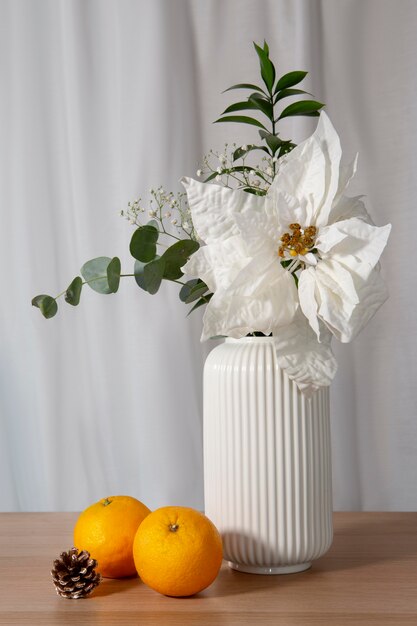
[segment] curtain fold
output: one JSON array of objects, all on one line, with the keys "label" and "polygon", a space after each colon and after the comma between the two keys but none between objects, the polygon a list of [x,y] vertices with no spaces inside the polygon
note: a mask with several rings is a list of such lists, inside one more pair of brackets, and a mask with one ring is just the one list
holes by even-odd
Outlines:
[{"label": "curtain fold", "polygon": [[[225,142],[254,142],[257,132],[235,125],[211,124],[234,98],[221,92],[233,83],[257,81],[258,67],[251,42],[267,40],[280,74],[295,69],[308,69],[307,89],[327,105],[327,111],[340,134],[346,162],[359,152],[359,169],[349,193],[366,195],[367,207],[377,224],[393,223],[393,233],[382,262],[391,297],[353,344],[335,347],[340,369],[332,388],[333,481],[335,509],[415,510],[417,501],[417,402],[415,393],[417,337],[415,318],[417,271],[411,253],[417,228],[416,195],[417,86],[416,59],[417,5],[413,0],[234,0],[0,0],[0,184],[2,293],[0,347],[0,510],[77,510],[106,495],[129,493],[153,508],[171,503],[203,508],[202,453],[202,370],[205,356],[214,343],[200,344],[201,313],[187,318],[175,285],[163,287],[157,296],[148,296],[126,277],[117,295],[101,296],[85,289],[78,309],[61,302],[58,316],[47,322],[29,303],[35,293],[58,293],[66,288],[86,260],[98,256],[120,256],[126,274],[133,269],[127,247],[133,228],[116,214],[133,198],[149,199],[149,190],[160,185],[177,191],[181,175],[194,176],[203,155],[211,148],[221,150]],[[313,130],[316,120],[302,118],[286,122],[285,132],[299,142]]]}]

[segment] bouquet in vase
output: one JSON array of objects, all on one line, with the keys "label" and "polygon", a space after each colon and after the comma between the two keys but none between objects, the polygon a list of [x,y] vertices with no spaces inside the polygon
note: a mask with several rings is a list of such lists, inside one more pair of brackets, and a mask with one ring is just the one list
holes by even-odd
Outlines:
[{"label": "bouquet in vase", "polygon": [[[274,336],[278,364],[307,396],[330,384],[338,368],[330,345],[333,337],[344,343],[352,341],[388,297],[380,272],[379,261],[392,226],[376,226],[368,214],[361,196],[349,197],[346,190],[357,168],[357,157],[350,164],[342,164],[340,140],[321,103],[307,98],[307,93],[299,87],[307,72],[293,71],[277,79],[274,65],[270,59],[268,44],[254,46],[259,59],[262,85],[243,83],[232,86],[230,90],[250,91],[248,98],[228,106],[217,122],[246,123],[258,131],[259,138],[255,144],[226,146],[222,152],[210,151],[197,175],[199,180],[186,177],[181,180],[186,192],[174,194],[160,187],[151,191],[151,202],[146,209],[140,198],[129,204],[127,210],[120,212],[135,228],[129,245],[134,262],[133,272],[123,275],[119,258],[100,257],[87,262],[62,295],[69,304],[78,305],[84,284],[103,294],[116,293],[121,277],[132,276],[142,290],[155,295],[164,280],[178,283],[180,299],[194,310],[204,305],[202,340],[214,337]],[[299,145],[279,135],[280,120],[295,116],[313,116],[319,119],[314,133]],[[57,297],[41,294],[31,301],[47,319],[57,313]],[[302,96],[285,107],[283,102]]]}]

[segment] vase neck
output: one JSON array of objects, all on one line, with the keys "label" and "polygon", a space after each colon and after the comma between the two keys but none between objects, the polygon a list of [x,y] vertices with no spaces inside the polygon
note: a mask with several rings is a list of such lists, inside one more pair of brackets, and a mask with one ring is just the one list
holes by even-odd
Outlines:
[{"label": "vase neck", "polygon": [[249,343],[274,343],[275,340],[274,337],[260,337],[256,336],[254,337],[244,337],[239,339],[231,338],[226,338],[225,342],[228,343],[240,344]]}]

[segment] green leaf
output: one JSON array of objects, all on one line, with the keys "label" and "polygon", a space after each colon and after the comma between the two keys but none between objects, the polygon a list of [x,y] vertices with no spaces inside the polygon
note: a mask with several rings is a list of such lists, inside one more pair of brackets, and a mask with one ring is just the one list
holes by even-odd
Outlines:
[{"label": "green leaf", "polygon": [[268,132],[262,131],[258,131],[261,136],[266,142],[269,147],[273,153],[274,154],[275,154],[282,144],[283,142],[279,137]]},{"label": "green leaf", "polygon": [[304,115],[309,116],[315,116],[319,115],[318,111],[324,106],[324,104],[316,101],[308,100],[297,102],[290,105],[284,109],[278,119],[281,119],[290,116]]},{"label": "green leaf", "polygon": [[147,222],[146,226],[150,226],[156,228],[159,232],[159,225],[157,221],[153,219],[148,222]]},{"label": "green leaf", "polygon": [[186,282],[181,289],[179,295],[181,301],[187,303],[191,303],[199,298],[208,291],[208,286],[200,279],[193,279]]},{"label": "green leaf", "polygon": [[192,287],[191,288],[188,296],[185,301],[188,304],[198,299],[205,294],[208,290],[208,286],[203,281],[199,280],[197,284]]},{"label": "green leaf", "polygon": [[264,45],[263,49],[266,54],[269,55],[269,47],[266,41],[264,39]]},{"label": "green leaf", "polygon": [[156,255],[156,245],[159,235],[159,230],[152,225],[147,224],[138,228],[134,233],[131,239],[130,246],[130,252],[134,258],[145,263],[154,259]]},{"label": "green leaf", "polygon": [[165,263],[162,257],[157,259],[153,260],[145,265],[143,273],[147,292],[153,295],[158,291],[162,281],[164,275]]},{"label": "green leaf", "polygon": [[108,257],[99,257],[86,262],[81,268],[80,272],[86,283],[95,291],[102,294],[109,294],[113,292],[109,285],[107,275],[107,270],[108,266],[112,259]]},{"label": "green leaf", "polygon": [[192,254],[197,251],[200,246],[196,241],[189,239],[185,239],[175,243],[167,249],[161,257],[165,264],[164,273],[164,278],[171,280],[176,280],[183,275],[181,268]]},{"label": "green leaf", "polygon": [[144,269],[146,265],[146,264],[140,261],[136,260],[134,264],[134,276],[135,280],[139,287],[146,291],[147,291],[145,279],[144,274]]},{"label": "green leaf", "polygon": [[266,191],[257,189],[258,188],[250,187],[246,187],[242,189],[244,190],[242,191],[253,194],[253,195],[262,196],[266,195]]},{"label": "green leaf", "polygon": [[261,48],[254,42],[254,46],[259,58],[261,70],[261,75],[264,82],[270,94],[272,90],[275,80],[275,69],[273,63],[270,61],[268,52]]},{"label": "green leaf", "polygon": [[206,304],[209,302],[213,295],[212,293],[205,295],[197,301],[197,302],[189,311],[187,315],[187,317],[194,311],[200,307]]},{"label": "green leaf", "polygon": [[214,121],[213,123],[226,122],[232,122],[243,123],[256,126],[265,130],[267,130],[265,126],[260,122],[256,119],[245,116],[228,116]]},{"label": "green leaf", "polygon": [[253,107],[259,109],[263,113],[272,121],[273,119],[273,108],[271,102],[262,97],[260,94],[255,93],[250,95],[249,99],[249,103],[250,102],[255,106]]},{"label": "green leaf", "polygon": [[281,91],[275,96],[274,103],[276,103],[280,100],[286,97],[298,95],[304,95],[302,94],[313,95],[303,90],[297,89],[285,89]]},{"label": "green leaf", "polygon": [[234,151],[232,156],[233,162],[243,157],[256,148],[255,146],[248,146],[245,150],[240,147],[238,148]]},{"label": "green leaf", "polygon": [[280,147],[282,142],[279,138],[271,134],[264,138],[266,142],[274,154],[275,154]]},{"label": "green leaf", "polygon": [[288,142],[283,142],[281,147],[280,148],[279,152],[278,157],[280,157],[289,152],[294,148],[296,147],[296,144],[295,144],[290,141],[286,141]]},{"label": "green leaf", "polygon": [[83,283],[81,277],[77,276],[72,281],[67,289],[64,297],[66,302],[74,306],[79,305],[82,288]]},{"label": "green leaf", "polygon": [[242,165],[238,165],[240,166],[232,166],[234,167],[230,168],[230,171],[237,172],[247,172],[256,171],[254,167],[250,166]]},{"label": "green leaf", "polygon": [[107,268],[107,278],[109,286],[112,291],[112,293],[116,293],[118,290],[120,281],[121,265],[120,259],[118,257],[114,257],[110,262]]},{"label": "green leaf", "polygon": [[253,171],[255,172],[257,176],[261,178],[266,182],[267,182],[267,180],[264,176],[261,170],[257,169],[252,166],[240,165],[242,166],[234,166],[228,170],[231,172],[236,172],[249,173]]},{"label": "green leaf", "polygon": [[276,93],[281,90],[286,89],[295,85],[301,82],[306,76],[309,73],[305,71],[293,71],[283,75],[278,81],[274,93]]},{"label": "green leaf", "polygon": [[[256,150],[261,150],[269,154],[268,150],[265,146],[249,145],[245,151],[242,147],[237,148],[234,152],[233,155],[233,161],[235,161],[244,156],[250,152]],[[264,131],[258,131],[261,132],[266,132]]]},{"label": "green leaf", "polygon": [[157,279],[159,274],[159,270],[163,269],[164,265],[162,264],[158,267],[151,267],[150,270],[146,270],[146,267],[152,263],[160,260],[160,257],[157,255],[155,259],[148,263],[144,263],[140,261],[136,260],[134,266],[134,277],[136,282],[140,288],[149,293],[153,293],[153,289],[157,286]]},{"label": "green leaf", "polygon": [[[221,115],[225,115],[225,114],[237,111],[245,110],[249,110],[249,109],[253,110],[255,109],[259,110],[259,107],[249,100],[245,100],[247,101],[238,102],[229,106],[225,110]],[[259,93],[258,95],[261,97]]]},{"label": "green leaf", "polygon": [[260,87],[257,86],[253,84],[245,83],[240,83],[242,84],[237,84],[230,87],[222,92],[223,93],[224,93],[231,90],[240,89],[248,89],[257,91],[266,95],[265,91]]},{"label": "green leaf", "polygon": [[58,308],[57,304],[55,299],[48,295],[42,294],[41,295],[35,296],[32,300],[32,305],[39,308],[43,316],[47,319],[51,318],[56,315]]},{"label": "green leaf", "polygon": [[218,174],[217,170],[216,172],[211,173],[204,181],[205,183],[210,181],[214,179]]},{"label": "green leaf", "polygon": [[186,302],[190,294],[192,288],[203,282],[199,279],[192,279],[188,281],[182,286],[182,287],[179,293],[179,297],[182,302]]}]

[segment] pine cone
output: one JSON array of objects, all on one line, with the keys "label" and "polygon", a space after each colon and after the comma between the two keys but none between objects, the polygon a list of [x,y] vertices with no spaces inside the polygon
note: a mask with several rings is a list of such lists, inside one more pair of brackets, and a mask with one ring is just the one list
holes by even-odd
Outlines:
[{"label": "pine cone", "polygon": [[91,593],[99,584],[101,580],[101,575],[95,571],[97,564],[96,560],[90,558],[90,553],[84,550],[80,552],[74,546],[70,551],[61,553],[60,558],[54,561],[54,566],[51,573],[56,590],[58,595],[71,599],[76,599],[84,597]]}]

